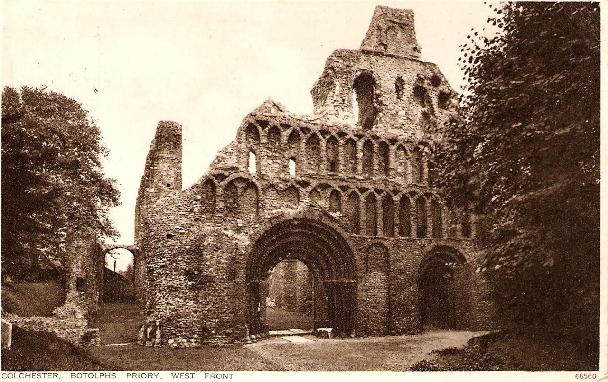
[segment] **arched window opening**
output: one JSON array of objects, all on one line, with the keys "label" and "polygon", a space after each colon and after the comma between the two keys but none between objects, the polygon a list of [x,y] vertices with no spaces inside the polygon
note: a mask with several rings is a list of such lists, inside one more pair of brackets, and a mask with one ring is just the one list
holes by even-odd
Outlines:
[{"label": "arched window opening", "polygon": [[359,125],[364,129],[368,130],[372,128],[375,122],[377,112],[374,104],[375,82],[370,72],[363,72],[355,79],[353,87],[355,92],[358,120]]},{"label": "arched window opening", "polygon": [[430,160],[427,161],[428,171],[427,180],[428,184],[432,186],[436,186],[438,182],[438,178],[437,169],[435,165],[434,161]]},{"label": "arched window opening", "polygon": [[440,77],[436,74],[431,77],[430,81],[432,85],[432,86],[436,87],[440,86],[442,81]]},{"label": "arched window opening", "polygon": [[443,236],[442,213],[442,208],[439,202],[435,199],[433,199],[431,204],[432,222],[432,236],[436,238],[444,237]]},{"label": "arched window opening", "polygon": [[340,212],[342,211],[341,200],[341,196],[338,190],[332,190],[329,196],[329,210],[332,212]]},{"label": "arched window opening", "polygon": [[246,140],[248,145],[258,145],[260,141],[260,136],[258,128],[253,124],[249,124],[246,129]]},{"label": "arched window opening", "polygon": [[320,163],[320,142],[319,137],[315,134],[310,136],[305,145],[305,151],[307,170],[310,171],[317,171]]},{"label": "arched window opening", "polygon": [[426,103],[426,100],[428,96],[426,88],[420,85],[416,85],[413,89],[413,94],[415,99],[419,104],[420,106],[425,107]]},{"label": "arched window opening", "polygon": [[271,148],[276,148],[280,145],[281,133],[280,129],[276,126],[272,126],[268,131],[267,139],[268,143]]},{"label": "arched window opening", "polygon": [[257,172],[257,168],[256,155],[254,152],[250,151],[249,153],[248,162],[248,170],[250,174],[254,174]]},{"label": "arched window opening", "polygon": [[249,183],[243,192],[242,199],[241,211],[246,215],[254,217],[258,217],[259,202],[258,204],[259,194],[257,188],[254,183]]},{"label": "arched window opening", "polygon": [[346,216],[349,232],[356,234],[360,233],[360,206],[359,197],[357,193],[353,191],[348,196],[346,200],[346,204],[344,210]]},{"label": "arched window opening", "polygon": [[353,175],[357,174],[357,151],[356,142],[352,139],[347,139],[345,146],[345,155],[344,166],[346,171],[348,175]]},{"label": "arched window opening", "polygon": [[414,149],[413,162],[413,170],[412,168],[413,173],[414,183],[418,183],[419,184],[423,182],[424,173],[423,160],[422,154],[419,148]]},{"label": "arched window opening", "polygon": [[411,237],[411,204],[409,199],[407,196],[403,196],[400,201],[399,210],[399,235],[403,237]]},{"label": "arched window opening", "polygon": [[285,203],[291,206],[296,207],[298,206],[300,199],[299,191],[296,187],[292,185],[287,188],[281,192],[281,196]]},{"label": "arched window opening", "polygon": [[373,176],[373,144],[368,140],[364,142],[363,148],[362,169],[364,174],[368,176]]},{"label": "arched window opening", "polygon": [[365,234],[369,236],[377,236],[377,210],[376,199],[373,194],[369,194],[365,201],[365,227],[366,231]]},{"label": "arched window opening", "polygon": [[461,231],[462,236],[466,238],[470,238],[472,235],[471,223],[471,219],[470,212],[466,210],[465,209],[462,216]]},{"label": "arched window opening", "polygon": [[394,237],[394,202],[390,195],[385,195],[382,202],[383,220],[383,232],[384,236],[389,237]]},{"label": "arched window opening", "polygon": [[205,213],[213,214],[215,210],[216,196],[216,188],[214,182],[208,178],[203,184],[201,192],[201,202],[202,208]]},{"label": "arched window opening", "polygon": [[232,181],[225,186],[224,193],[224,203],[225,209],[228,214],[235,215],[239,213],[239,199],[238,190],[236,186],[235,182]]},{"label": "arched window opening", "polygon": [[396,150],[396,164],[397,172],[401,177],[405,179],[406,178],[407,170],[407,155],[404,147],[400,145],[399,145]]},{"label": "arched window opening", "polygon": [[449,206],[451,207],[446,211],[446,219],[447,231],[448,237],[452,237],[454,238],[458,237],[459,225],[460,223],[459,216],[456,211],[455,211],[453,206]]},{"label": "arched window opening", "polygon": [[442,109],[448,109],[450,104],[450,100],[451,96],[449,92],[441,91],[438,96],[438,106]]},{"label": "arched window opening", "polygon": [[381,142],[378,148],[379,154],[379,159],[378,170],[380,174],[385,176],[389,176],[390,172],[390,164],[389,147],[386,142]]},{"label": "arched window opening", "polygon": [[288,163],[289,173],[290,177],[295,177],[296,175],[296,162],[295,158],[290,158]]},{"label": "arched window opening", "polygon": [[400,100],[403,98],[403,94],[405,85],[405,83],[402,77],[400,76],[396,78],[395,83],[395,91],[397,99]]},{"label": "arched window opening", "polygon": [[311,202],[318,205],[322,205],[322,197],[320,192],[319,189],[315,188],[316,189],[311,190],[309,194],[309,198]]},{"label": "arched window opening", "polygon": [[327,170],[331,173],[336,173],[338,169],[338,140],[332,136],[327,140],[326,144],[327,166]]},{"label": "arched window opening", "polygon": [[416,209],[417,215],[416,213],[417,218],[416,223],[416,237],[427,237],[427,215],[426,202],[423,197],[419,197],[416,201]]},{"label": "arched window opening", "polygon": [[290,134],[288,138],[288,146],[289,150],[298,151],[299,151],[300,147],[300,138],[301,140],[299,133],[295,130],[293,130]]}]

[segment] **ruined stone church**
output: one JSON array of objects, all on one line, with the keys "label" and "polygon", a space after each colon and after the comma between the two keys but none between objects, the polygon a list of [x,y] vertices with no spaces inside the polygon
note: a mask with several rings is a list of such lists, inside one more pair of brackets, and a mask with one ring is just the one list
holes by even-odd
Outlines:
[{"label": "ruined stone church", "polygon": [[315,327],[329,327],[340,336],[379,336],[420,332],[426,326],[468,329],[488,328],[491,309],[485,284],[475,269],[475,216],[451,208],[435,187],[434,146],[457,109],[457,96],[435,64],[422,61],[415,35],[413,11],[378,6],[359,50],[336,49],[328,58],[323,71],[311,90],[314,106],[313,115],[295,115],[276,102],[268,100],[245,117],[235,133],[235,140],[219,152],[198,183],[181,190],[182,131],[178,122],[160,121],[152,142],[141,181],[135,213],[135,239],[146,314],[150,322],[158,323],[160,344],[174,346],[194,346],[205,343],[243,342],[248,335],[266,334],[265,308],[269,274],[278,263],[297,259],[306,266],[315,294]]}]

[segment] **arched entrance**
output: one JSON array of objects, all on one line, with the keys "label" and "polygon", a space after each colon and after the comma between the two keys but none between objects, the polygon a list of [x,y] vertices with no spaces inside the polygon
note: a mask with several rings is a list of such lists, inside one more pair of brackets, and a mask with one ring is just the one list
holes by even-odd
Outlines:
[{"label": "arched entrance", "polygon": [[105,303],[120,302],[127,302],[131,303],[135,302],[135,282],[134,263],[135,257],[133,253],[123,248],[116,248],[105,252],[105,262],[103,270],[103,286],[101,290],[101,302]]},{"label": "arched entrance", "polygon": [[263,301],[261,284],[266,280],[269,272],[280,262],[287,259],[297,259],[304,263],[322,283],[327,303],[328,322],[337,335],[350,335],[354,333],[356,314],[356,274],[354,254],[343,237],[337,230],[326,224],[316,220],[307,218],[294,218],[277,223],[262,234],[254,243],[248,259],[246,273],[248,299],[247,318],[251,335],[267,331],[261,315]]},{"label": "arched entrance", "polygon": [[[108,294],[103,289],[107,287],[111,290],[117,289],[111,285],[107,285],[110,281],[108,276],[116,276],[114,273],[126,273],[122,275],[132,284],[133,302],[143,303],[146,300],[144,294],[147,287],[145,258],[137,246],[126,244],[106,244],[103,248],[103,259],[100,265],[106,268],[101,268],[103,275],[101,282],[101,302],[105,301],[103,296]],[[126,254],[130,254],[130,268],[127,273],[121,271],[127,271],[126,267],[126,263],[122,262],[122,269],[119,265],[119,269],[115,269],[114,257],[110,255],[117,252],[121,252],[123,259]]]},{"label": "arched entrance", "polygon": [[420,269],[418,285],[420,293],[420,318],[423,328],[427,329],[438,328],[443,329],[459,327],[459,318],[457,313],[459,309],[458,304],[462,303],[462,294],[460,290],[461,283],[458,279],[465,260],[463,256],[454,249],[448,247],[435,249],[428,254],[422,262]]}]

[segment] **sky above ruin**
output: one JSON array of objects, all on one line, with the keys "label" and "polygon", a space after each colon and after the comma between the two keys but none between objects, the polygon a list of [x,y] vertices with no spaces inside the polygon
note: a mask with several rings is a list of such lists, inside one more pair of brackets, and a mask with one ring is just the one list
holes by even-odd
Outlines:
[{"label": "sky above ruin", "polygon": [[202,176],[218,151],[234,139],[237,128],[244,116],[268,98],[280,102],[290,111],[303,114],[312,113],[311,87],[322,71],[328,55],[337,48],[358,49],[365,35],[376,4],[414,9],[417,39],[422,48],[422,60],[436,63],[455,89],[460,90],[462,75],[457,64],[459,48],[472,28],[481,29],[491,11],[481,1],[437,2],[386,1],[380,2],[218,2],[186,1],[172,2],[150,1],[30,1],[4,0],[3,5],[3,37],[2,74],[3,86],[45,86],[80,101],[101,128],[105,146],[111,151],[105,163],[106,173],[117,180],[123,202],[110,213],[121,235],[117,243],[133,243],[134,206],[147,152],[159,120],[173,120],[183,125],[183,188],[187,188]]}]

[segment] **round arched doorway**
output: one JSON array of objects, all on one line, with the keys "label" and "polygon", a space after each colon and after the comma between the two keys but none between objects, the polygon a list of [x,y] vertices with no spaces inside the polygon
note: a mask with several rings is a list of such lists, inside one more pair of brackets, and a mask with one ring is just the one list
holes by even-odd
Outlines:
[{"label": "round arched doorway", "polygon": [[454,249],[447,247],[442,247],[432,250],[423,260],[420,268],[418,284],[420,295],[420,320],[424,329],[452,329],[460,326],[461,317],[458,317],[458,305],[462,303],[463,299],[459,277],[459,271],[465,262],[464,257]]},{"label": "round arched doorway", "polygon": [[277,223],[263,233],[253,244],[247,263],[246,274],[248,300],[247,317],[250,333],[255,334],[268,331],[261,314],[263,303],[262,285],[268,277],[269,273],[276,265],[285,260],[298,260],[304,263],[322,284],[322,289],[327,306],[327,322],[337,335],[353,335],[356,317],[356,271],[354,255],[343,236],[333,227],[313,219],[303,218],[293,218]]}]

